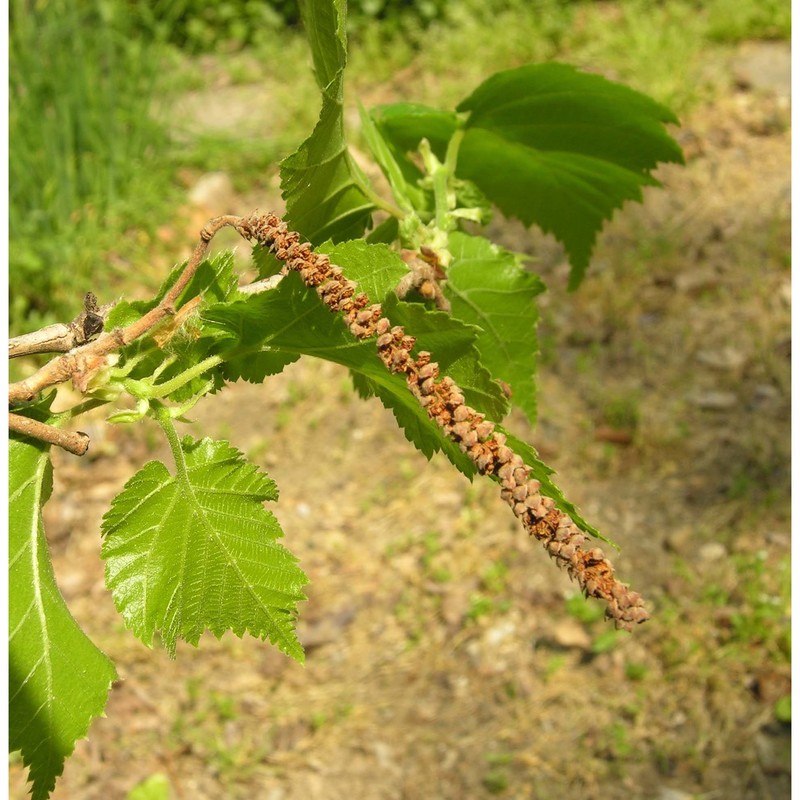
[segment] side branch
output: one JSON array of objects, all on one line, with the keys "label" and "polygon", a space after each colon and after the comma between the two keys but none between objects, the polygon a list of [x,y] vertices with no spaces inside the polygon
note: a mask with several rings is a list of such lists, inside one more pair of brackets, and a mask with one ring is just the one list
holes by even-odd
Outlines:
[{"label": "side branch", "polygon": [[9,385],[9,404],[13,405],[32,400],[38,393],[49,387],[72,379],[78,388],[84,390],[92,374],[104,364],[105,357],[151,331],[167,318],[175,313],[175,303],[192,278],[207,252],[209,243],[220,229],[231,225],[244,236],[242,227],[244,219],[226,214],[211,220],[201,231],[200,240],[182,273],[158,305],[131,325],[105,333],[93,341],[73,348],[64,355],[54,358],[31,376],[23,380]]},{"label": "side branch", "polygon": [[58,446],[78,456],[84,455],[88,449],[89,443],[89,436],[82,432],[73,432],[65,431],[30,418],[9,412],[9,430],[27,436]]},{"label": "side branch", "polygon": [[13,358],[40,353],[67,352],[87,342],[103,330],[104,322],[114,304],[108,304],[98,309],[96,297],[92,292],[88,292],[84,299],[84,310],[70,322],[50,325],[33,332],[10,338],[8,343],[9,358]]},{"label": "side branch", "polygon": [[473,462],[480,473],[494,477],[501,485],[501,494],[525,529],[543,544],[548,553],[577,580],[585,594],[606,602],[606,614],[618,627],[628,630],[649,618],[641,596],[616,579],[613,567],[600,548],[587,548],[588,539],[568,515],[556,508],[554,500],[541,494],[539,481],[531,477],[532,471],[506,444],[505,436],[495,428],[495,424],[467,405],[458,386],[448,376],[439,380],[439,368],[427,352],[411,353],[417,340],[383,316],[381,304],[371,304],[367,294],[356,292],[356,284],[346,279],[340,267],[332,265],[326,255],[315,253],[310,244],[300,242],[299,234],[289,231],[285,223],[272,213],[263,216],[253,215],[240,230],[246,237],[266,247],[291,270],[298,272],[306,285],[315,289],[319,297],[333,312],[342,313],[350,332],[360,340],[375,337],[380,358],[390,372],[404,375],[409,389],[427,413]]}]

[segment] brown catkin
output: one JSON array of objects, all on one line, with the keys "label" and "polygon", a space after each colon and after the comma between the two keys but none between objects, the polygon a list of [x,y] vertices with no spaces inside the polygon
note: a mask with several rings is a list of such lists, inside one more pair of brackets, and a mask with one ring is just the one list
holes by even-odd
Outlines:
[{"label": "brown catkin", "polygon": [[381,304],[372,304],[365,293],[356,293],[356,285],[345,278],[341,269],[331,264],[327,256],[315,253],[309,243],[301,243],[299,234],[289,231],[285,223],[274,214],[253,214],[240,229],[249,238],[266,247],[279,259],[285,262],[285,269],[298,272],[306,285],[315,288],[321,300],[334,312],[343,313],[350,332],[358,339],[375,338],[379,356],[390,371],[404,375],[409,389],[430,417],[467,454],[481,474],[496,476],[502,487],[502,495],[529,534],[541,542],[551,557],[577,581],[585,594],[606,602],[606,616],[620,628],[628,630],[649,618],[641,596],[616,579],[612,565],[599,547],[586,548],[587,538],[569,516],[557,509],[552,498],[541,495],[539,481],[532,477],[532,471],[506,443],[506,438],[483,415],[466,405],[463,393],[449,377],[439,379],[439,368],[427,352],[411,353],[417,341],[400,326],[393,326],[382,314]]}]

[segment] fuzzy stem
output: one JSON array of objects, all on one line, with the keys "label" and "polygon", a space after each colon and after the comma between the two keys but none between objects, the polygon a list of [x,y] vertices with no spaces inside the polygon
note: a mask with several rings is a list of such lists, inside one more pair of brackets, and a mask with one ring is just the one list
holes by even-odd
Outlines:
[{"label": "fuzzy stem", "polygon": [[149,393],[149,397],[156,398],[162,398],[167,396],[210,369],[223,362],[224,359],[218,355],[214,355],[207,358],[171,379],[160,384],[156,384]]}]

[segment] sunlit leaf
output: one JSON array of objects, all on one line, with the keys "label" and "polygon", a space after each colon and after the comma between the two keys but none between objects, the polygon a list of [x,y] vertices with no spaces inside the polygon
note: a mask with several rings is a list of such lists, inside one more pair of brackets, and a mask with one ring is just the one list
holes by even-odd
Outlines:
[{"label": "sunlit leaf", "polygon": [[283,534],[274,516],[262,506],[264,501],[278,499],[275,484],[228,443],[209,440],[193,441],[187,437],[181,442],[175,476],[161,462],[148,462],[126,485],[104,517],[102,555],[106,562],[106,579],[116,605],[131,630],[148,646],[158,630],[169,653],[175,655],[178,638],[196,645],[205,629],[219,636],[229,630],[238,636],[249,635],[268,639],[286,654],[302,662],[304,654],[294,631],[297,603],[304,598],[301,589],[307,581],[294,556],[276,540]]},{"label": "sunlit leaf", "polygon": [[482,362],[494,377],[506,382],[512,390],[512,403],[522,409],[533,424],[536,418],[536,363],[538,355],[537,323],[539,314],[534,299],[545,289],[539,277],[525,270],[518,257],[484,239],[457,232],[450,236],[448,246],[453,258],[448,270],[444,290],[455,318],[479,327],[476,344]]},{"label": "sunlit leaf", "polygon": [[12,435],[9,449],[9,750],[20,750],[31,784],[31,797],[36,800],[48,797],[77,741],[85,736],[93,718],[102,714],[112,682],[117,677],[113,664],[85,635],[69,612],[56,584],[43,527],[41,511],[51,492],[52,471],[46,446]]}]

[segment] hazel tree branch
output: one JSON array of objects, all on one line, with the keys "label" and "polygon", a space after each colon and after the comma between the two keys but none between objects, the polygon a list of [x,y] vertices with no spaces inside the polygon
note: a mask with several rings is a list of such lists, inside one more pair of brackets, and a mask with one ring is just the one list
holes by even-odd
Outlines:
[{"label": "hazel tree branch", "polygon": [[96,296],[91,292],[85,294],[83,311],[69,323],[59,323],[50,325],[33,332],[10,338],[8,343],[9,351],[9,358],[13,358],[40,353],[57,352],[67,352],[87,342],[102,331],[107,317],[114,304],[110,303],[98,308]]},{"label": "hazel tree branch", "polygon": [[[86,341],[102,330],[111,305],[98,309],[95,296],[91,293],[86,294],[83,312],[70,323],[51,326],[13,340],[10,344],[10,357],[43,352],[67,352],[53,359],[28,378],[9,385],[9,406],[29,401],[46,388],[71,380],[79,391],[85,391],[92,376],[105,365],[107,356],[153,330],[165,320],[176,315],[175,303],[194,275],[207,253],[209,244],[218,231],[227,226],[232,226],[244,236],[242,218],[228,215],[211,219],[200,232],[200,239],[180,276],[157,306],[138,320],[126,327],[103,333],[93,341]],[[90,438],[84,433],[65,432],[60,429],[15,413],[9,413],[9,429],[16,432],[62,448],[76,455],[84,455],[88,448]]]}]

